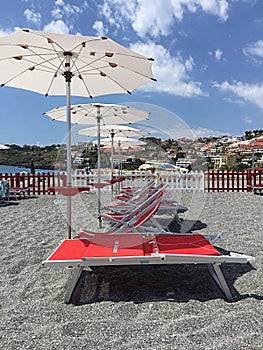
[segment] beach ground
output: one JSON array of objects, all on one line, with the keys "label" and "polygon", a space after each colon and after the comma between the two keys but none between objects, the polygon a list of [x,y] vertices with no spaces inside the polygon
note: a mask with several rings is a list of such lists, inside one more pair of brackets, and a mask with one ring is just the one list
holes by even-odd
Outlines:
[{"label": "beach ground", "polygon": [[[230,303],[225,300],[223,295],[210,276],[206,266],[170,265],[165,266],[97,267],[91,272],[83,272],[72,298],[72,303],[67,305],[63,301],[71,272],[69,268],[42,268],[41,263],[67,235],[65,219],[57,206],[63,207],[63,199],[51,195],[33,197],[16,202],[9,206],[0,207],[1,219],[0,233],[1,237],[1,316],[0,345],[2,350],[20,349],[88,349],[93,350],[148,349],[165,350],[172,349],[261,350],[263,342],[262,328],[263,320],[263,288],[262,284],[263,242],[262,234],[263,220],[263,197],[247,193],[206,193],[199,208],[189,200],[189,196],[180,198],[181,204],[191,206],[190,210],[181,216],[184,221],[183,229],[201,233],[216,233],[227,231],[225,237],[215,245],[221,249],[254,256],[257,260],[252,264],[225,264],[222,269],[235,300]],[[95,230],[96,204],[97,198],[94,193],[83,195],[82,205],[88,205],[88,214],[74,217],[74,225],[84,225]]]}]

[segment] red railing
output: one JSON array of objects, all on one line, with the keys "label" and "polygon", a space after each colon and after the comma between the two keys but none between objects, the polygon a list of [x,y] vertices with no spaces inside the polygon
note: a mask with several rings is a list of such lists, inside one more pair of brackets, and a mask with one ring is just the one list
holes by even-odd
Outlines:
[{"label": "red railing", "polygon": [[258,189],[263,190],[263,170],[256,170],[253,172],[250,171],[248,174],[247,188],[247,192],[248,190],[250,192],[256,190],[254,189]]},{"label": "red railing", "polygon": [[51,173],[47,173],[35,174],[26,173],[28,174],[23,174],[17,173],[13,174],[5,173],[6,174],[0,173],[0,180],[8,180],[10,185],[10,189],[17,188],[22,188],[27,189],[29,193],[34,194],[43,194],[50,193],[49,190],[50,187],[59,186],[66,186],[66,174],[61,174]]},{"label": "red railing", "polygon": [[[263,170],[256,170],[253,172],[250,170],[236,171],[219,171],[211,170],[205,173],[205,190],[209,192],[248,192],[253,191],[254,187],[263,188]],[[0,173],[0,180],[8,180],[11,188],[27,188],[30,194],[50,194],[49,188],[54,187],[61,187],[66,186],[66,174],[52,173],[45,173],[32,175],[31,173],[25,174],[15,173],[17,174]],[[77,181],[81,181],[81,177],[76,177]]]},{"label": "red railing", "polygon": [[263,186],[263,170],[256,170],[255,169],[253,173],[250,168],[246,170],[238,171],[229,171],[225,170],[219,171],[211,170],[206,172],[205,181],[205,189],[209,192],[242,192],[249,191],[247,192],[253,191],[254,186],[258,187]]}]

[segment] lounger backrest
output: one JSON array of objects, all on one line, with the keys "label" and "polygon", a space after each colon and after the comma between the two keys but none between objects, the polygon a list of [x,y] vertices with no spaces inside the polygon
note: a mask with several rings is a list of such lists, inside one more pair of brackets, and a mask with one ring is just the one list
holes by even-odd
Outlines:
[{"label": "lounger backrest", "polygon": [[[123,229],[125,227],[137,227],[141,225],[154,215],[163,201],[166,193],[165,190],[166,185],[161,184],[155,192],[144,202],[139,205],[129,213],[125,215],[120,219],[116,219],[116,224],[111,227],[110,231],[113,232],[117,230]],[[107,217],[110,218],[110,215]]]},{"label": "lounger backrest", "polygon": [[165,193],[163,190],[154,201],[146,208],[142,211],[138,217],[137,221],[132,225],[135,227],[136,227],[140,226],[151,218],[158,210],[160,206],[164,199]]},{"label": "lounger backrest", "polygon": [[152,192],[156,189],[154,185],[155,180],[152,180],[145,186],[141,189],[130,195],[126,194],[118,196],[115,197],[118,199],[122,199],[120,200],[124,201],[130,205],[137,204],[138,204],[139,201],[143,201],[147,196],[151,195]]}]

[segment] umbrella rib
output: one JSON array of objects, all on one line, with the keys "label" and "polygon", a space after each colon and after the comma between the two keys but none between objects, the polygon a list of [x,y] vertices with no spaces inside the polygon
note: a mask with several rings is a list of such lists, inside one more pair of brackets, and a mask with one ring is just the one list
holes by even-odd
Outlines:
[{"label": "umbrella rib", "polygon": [[144,77],[150,79],[148,80],[157,81],[155,78],[152,78],[146,75],[134,70],[129,69],[122,65],[117,65],[120,67],[126,70],[128,70],[133,73]]},{"label": "umbrella rib", "polygon": [[[48,42],[52,44],[52,45],[54,49],[53,43],[55,43],[62,51],[63,49],[63,47],[57,43],[57,42],[52,39],[52,40],[48,41],[50,38],[49,38],[45,35],[43,35],[43,34],[39,32],[30,31],[28,32],[32,35],[33,33],[34,35],[42,37],[45,41],[46,39]],[[42,48],[41,46],[40,48]]]},{"label": "umbrella rib", "polygon": [[[52,65],[54,68],[54,73],[52,78],[46,91],[45,95],[47,96],[49,92],[57,74],[60,70],[65,60],[62,60],[55,48],[53,44],[52,45],[53,49],[53,53],[54,55],[54,52],[56,57],[49,60],[43,59],[43,55],[37,55],[37,53],[34,53],[44,61],[36,66],[41,66],[47,63]],[[60,64],[57,68],[52,62],[53,59],[57,59],[55,58],[59,59],[60,63]],[[49,69],[48,66],[47,69]],[[63,70],[60,71],[63,72]],[[52,73],[52,68],[51,71]],[[31,51],[32,53],[32,50]]]},{"label": "umbrella rib", "polygon": [[[30,55],[25,55],[23,56],[24,60],[25,61],[29,63],[34,65],[34,67],[29,67],[24,70],[18,74],[12,77],[7,81],[0,86],[3,86],[9,83],[25,73],[29,70],[31,70],[38,69],[39,71],[48,72],[52,72],[52,70],[50,67],[46,66],[44,66],[45,63],[49,63],[50,64],[55,68],[54,70],[55,72],[53,77],[50,83],[49,87],[47,91],[49,91],[50,88],[56,75],[63,63],[63,62],[59,56],[55,57],[60,59],[61,63],[59,67],[58,68],[54,65],[52,64],[51,60],[47,60],[43,59],[43,55],[39,55],[36,51],[35,53],[32,49],[29,49],[31,53]],[[42,59],[42,61],[41,63],[37,63],[27,58],[32,55],[33,57],[33,55],[38,57]],[[46,95],[48,94],[47,92]],[[40,68],[41,66],[41,70]]]},{"label": "umbrella rib", "polygon": [[[101,73],[101,69],[106,68],[108,68],[108,65],[105,64],[104,66],[98,67],[93,66],[94,63],[99,61],[103,58],[101,57],[96,60],[91,61],[93,62],[87,63],[84,58],[80,57],[78,57],[78,60],[83,63],[83,66],[81,67],[82,73],[79,73],[79,67],[78,69],[76,65],[76,70],[80,75],[87,74],[88,74],[93,71],[97,73]],[[86,68],[86,69],[84,72],[83,69]],[[88,69],[89,68],[91,69]]]},{"label": "umbrella rib", "polygon": [[[27,50],[31,53],[29,54],[22,55],[23,59],[37,66],[41,65],[44,63],[48,62],[54,66],[54,67],[56,66],[51,63],[51,60],[45,60],[42,58],[46,55],[56,54],[56,57],[54,58],[58,58],[61,60],[61,64],[63,63],[60,56],[58,55],[58,51],[56,50],[54,46],[53,45],[53,50],[48,49],[50,48],[45,48],[38,46],[34,45],[30,45],[32,46],[26,48],[25,50]],[[27,59],[25,59],[31,56],[34,57],[36,56],[42,59],[44,61],[40,63],[35,63],[34,61]],[[39,54],[37,51],[37,49],[39,49],[47,51],[47,53],[43,54]],[[1,45],[0,43],[0,46],[21,46],[19,45]],[[10,57],[6,58],[0,60],[10,59]],[[11,57],[11,59],[12,59],[16,57]],[[45,67],[48,69],[51,69],[47,67]],[[54,59],[53,56],[52,59]]]},{"label": "umbrella rib", "polygon": [[90,90],[87,85],[85,81],[82,79],[82,75],[79,70],[77,66],[76,64],[75,66],[75,62],[72,61],[74,67],[76,67],[76,71],[78,72],[79,79],[81,80],[87,91],[89,98],[93,98],[92,97]]},{"label": "umbrella rib", "polygon": [[[141,60],[145,61],[149,60],[148,58],[135,56],[136,55],[129,55],[118,52],[115,52],[114,55],[124,56],[125,57]],[[148,76],[137,71],[133,70],[130,69],[122,65],[118,64],[118,66],[124,69],[144,77],[154,81],[156,81],[156,79]],[[90,67],[91,66],[93,62],[98,62],[96,61],[102,60],[106,57],[105,55],[90,63]],[[106,68],[108,68],[108,65],[106,65]],[[108,63],[108,61],[105,62]],[[103,68],[102,66],[101,68]]]},{"label": "umbrella rib", "polygon": [[[94,67],[92,64],[99,61],[104,59],[107,56],[104,56],[99,58],[96,60],[92,60],[94,61],[87,64],[83,58],[82,60],[79,56],[79,61],[82,61],[86,66],[91,68],[90,71],[97,71],[95,72],[102,73],[100,72],[104,73],[107,78],[113,82],[122,89],[128,93],[131,94],[131,92],[129,91],[123,86],[114,79],[109,75],[107,73],[103,72],[103,68],[108,68],[108,62],[106,62],[105,61],[105,66],[98,67]],[[155,80],[157,79],[151,78],[150,78],[146,75],[133,70],[131,70],[127,68],[124,66],[118,64],[118,67],[122,67],[121,68],[133,73],[144,77],[150,80],[156,81]],[[81,73],[81,77],[82,76],[88,73],[89,71],[90,70],[86,70]],[[130,56],[126,55],[128,57],[132,57],[134,56]],[[83,65],[82,69],[84,67]],[[104,65],[104,62],[102,62],[103,63]]]}]

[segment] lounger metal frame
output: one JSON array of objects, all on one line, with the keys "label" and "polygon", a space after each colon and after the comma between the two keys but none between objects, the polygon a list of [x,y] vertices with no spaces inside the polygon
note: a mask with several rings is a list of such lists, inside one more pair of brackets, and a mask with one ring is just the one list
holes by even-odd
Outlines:
[{"label": "lounger metal frame", "polygon": [[[153,253],[149,256],[142,255],[136,256],[118,256],[96,257],[84,257],[78,260],[49,260],[53,253],[41,264],[45,267],[70,267],[74,269],[68,287],[64,301],[69,304],[72,295],[84,267],[85,268],[90,268],[94,266],[105,266],[128,265],[159,265],[192,264],[194,265],[199,264],[206,264],[212,277],[225,296],[228,301],[233,301],[233,297],[221,270],[220,267],[223,263],[251,263],[255,261],[255,258],[250,256],[231,252],[230,255],[220,255],[216,256],[210,255],[180,254],[167,254]],[[59,249],[60,245],[56,248]]]}]

